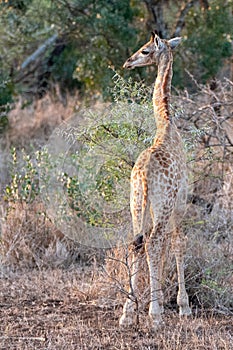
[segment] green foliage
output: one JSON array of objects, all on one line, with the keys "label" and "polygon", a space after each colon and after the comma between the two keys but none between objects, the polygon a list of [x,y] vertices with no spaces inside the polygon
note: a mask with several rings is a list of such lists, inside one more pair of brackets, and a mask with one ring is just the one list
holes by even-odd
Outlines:
[{"label": "green foliage", "polygon": [[144,105],[145,108],[152,108],[152,89],[145,84],[141,81],[134,81],[130,76],[127,80],[120,76],[118,72],[115,72],[115,73],[112,79],[114,84],[112,88],[111,87],[110,92],[115,102],[135,103],[139,105]]},{"label": "green foliage", "polygon": [[[59,127],[59,133],[55,130],[47,149],[44,149],[39,165],[40,171],[40,188],[43,199],[60,222],[69,225],[78,218],[83,222],[93,227],[113,227],[116,223],[116,219],[112,213],[121,212],[122,208],[128,208],[129,190],[129,180],[132,167],[139,153],[146,147],[150,145],[154,134],[154,123],[151,102],[147,103],[148,97],[151,93],[144,85],[130,81],[127,82],[115,72],[114,82],[115,86],[112,92],[116,102],[112,105],[99,112],[86,109],[80,113],[85,122],[80,126],[80,116],[74,116],[70,123],[65,123]],[[117,214],[119,221],[121,214]]]},{"label": "green foliage", "polygon": [[[72,220],[71,216],[79,218],[88,225],[102,227],[112,227],[114,220],[114,215],[108,214],[108,210],[102,208],[110,208],[110,212],[121,211],[122,207],[128,207],[129,189],[129,180],[132,167],[139,153],[152,143],[154,133],[153,128],[154,122],[151,102],[147,102],[152,91],[139,82],[126,81],[115,72],[114,81],[114,89],[110,91],[115,99],[115,103],[99,113],[91,110],[85,110],[85,122],[83,126],[73,130],[71,136],[74,141],[74,146],[69,147],[69,134],[72,129],[69,124],[64,123],[64,130],[56,138],[54,147],[46,147],[33,155],[13,148],[11,155],[11,179],[5,190],[5,200],[9,202],[20,202],[33,203],[40,195],[48,209],[52,207],[52,211],[63,221]],[[67,137],[64,145],[63,135]]]},{"label": "green foliage", "polygon": [[209,8],[205,11],[199,8],[194,8],[190,11],[186,21],[186,25],[187,39],[185,43],[186,50],[189,57],[189,62],[187,62],[188,68],[192,73],[204,82],[210,78],[215,77],[219,70],[223,65],[224,59],[232,55],[233,24],[231,10],[232,2],[223,0],[213,0],[208,3],[210,4]]},{"label": "green foliage", "polygon": [[[9,202],[24,202],[29,203],[33,202],[39,193],[38,172],[32,156],[25,153],[24,149],[21,154],[17,153],[15,148],[13,147],[11,151],[11,179],[10,184],[6,186],[5,193],[5,200]],[[36,154],[36,160],[38,160],[38,154]]]},{"label": "green foliage", "polygon": [[11,109],[13,100],[13,88],[11,80],[3,80],[0,73],[0,76],[0,124],[0,134],[4,131],[8,124],[8,113]]},{"label": "green foliage", "polygon": [[231,292],[231,287],[225,282],[229,280],[229,275],[230,277],[233,265],[228,263],[223,256],[222,261],[218,260],[212,261],[212,265],[208,268],[208,267],[203,271],[203,275],[201,281],[200,289],[198,295],[199,300],[203,306],[207,308],[211,307],[215,307],[217,309],[223,307],[231,309],[232,307],[232,301],[229,297]]},{"label": "green foliage", "polygon": [[[49,89],[53,89],[54,84],[59,85],[62,93],[79,89],[88,96],[102,96],[106,99],[112,99],[110,91],[114,85],[112,68],[119,69],[130,53],[137,49],[148,36],[145,32],[145,24],[152,13],[147,13],[143,2],[125,0],[121,1],[89,0],[60,0],[56,1],[48,0],[36,1],[18,0],[0,2],[0,33],[2,44],[0,48],[0,71],[1,81],[9,81],[1,93],[9,97],[8,103],[13,97],[13,93],[26,93],[27,97],[36,93],[40,96]],[[181,35],[185,38],[183,48],[184,52],[176,58],[174,66],[174,76],[173,85],[184,87],[185,76],[184,67],[203,81],[215,76],[222,66],[224,59],[232,55],[232,27],[231,1],[221,0],[209,0],[210,9],[202,10],[200,5],[196,5],[191,8],[185,19],[185,25]],[[167,27],[170,32],[175,24],[175,16],[180,10],[180,4],[171,4],[163,10],[167,23]],[[20,65],[49,39],[57,34],[55,42],[49,46],[24,69]],[[144,76],[149,82],[151,77],[151,70],[141,69],[131,73],[140,77]]]},{"label": "green foliage", "polygon": [[[12,7],[11,2],[2,4],[0,10],[0,33],[3,44],[0,49],[0,62],[5,71],[12,72],[15,80],[19,91],[24,91],[25,80],[24,75],[28,76],[28,70],[32,72],[37,71],[37,74],[31,74],[30,86],[40,84],[42,77],[47,84],[52,81],[60,84],[62,91],[83,87],[85,91],[100,92],[107,96],[108,87],[111,82],[112,72],[108,67],[113,66],[119,68],[123,61],[122,57],[126,57],[126,51],[129,44],[135,41],[135,30],[130,25],[136,12],[130,5],[129,0],[108,2],[101,0],[97,2],[93,0],[77,1],[64,1],[38,0],[28,1],[17,1]],[[24,70],[18,71],[19,67],[29,55],[30,55],[54,34],[58,34],[58,40],[52,45]]]},{"label": "green foliage", "polygon": [[106,97],[108,94],[108,89],[112,82],[112,71],[110,67],[118,68],[122,66],[127,48],[136,40],[135,31],[129,24],[133,20],[134,11],[130,6],[129,0],[120,1],[114,1],[111,2],[101,1],[96,2],[91,16],[92,20],[86,24],[86,28],[84,32],[84,38],[81,39],[84,41],[84,46],[81,51],[81,55],[77,59],[77,67],[74,75],[78,80],[83,82],[87,90],[99,91]]},{"label": "green foliage", "polygon": [[74,42],[66,45],[64,50],[58,55],[53,57],[53,64],[50,69],[52,78],[57,85],[58,83],[62,91],[68,91],[72,92],[76,89],[82,89],[83,83],[77,80],[73,75],[76,68],[78,53],[77,47]]}]

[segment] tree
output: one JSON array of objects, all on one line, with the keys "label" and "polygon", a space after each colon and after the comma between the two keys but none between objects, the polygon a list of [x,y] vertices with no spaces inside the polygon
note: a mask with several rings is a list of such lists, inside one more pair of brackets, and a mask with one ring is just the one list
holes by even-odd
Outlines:
[{"label": "tree", "polygon": [[193,8],[188,14],[186,22],[186,33],[187,39],[185,44],[188,60],[186,60],[186,66],[199,81],[205,82],[216,77],[219,71],[223,66],[226,59],[231,57],[233,53],[232,49],[233,27],[232,9],[230,1],[222,0],[213,0],[209,2],[209,7]]},{"label": "tree", "polygon": [[[103,0],[40,0],[18,0],[14,1],[6,0],[0,3],[0,34],[2,42],[0,49],[0,89],[5,97],[0,104],[11,103],[13,93],[21,93],[29,100],[33,97],[40,98],[49,90],[53,90],[55,84],[59,86],[63,94],[67,91],[79,90],[109,97],[109,87],[112,83],[113,72],[109,67],[119,69],[131,51],[138,47],[149,31],[156,28],[162,38],[182,35],[184,37],[183,52],[179,51],[175,67],[174,83],[182,87],[186,78],[183,72],[187,68],[201,80],[205,81],[216,75],[223,63],[225,58],[232,54],[231,44],[232,38],[232,17],[230,0],[197,0],[173,1],[152,0],[136,1],[124,0],[120,1],[114,0],[107,2]],[[139,77],[150,77],[150,69],[139,72],[134,74]]]},{"label": "tree", "polygon": [[[224,60],[232,56],[232,39],[233,33],[232,6],[231,1],[225,0],[187,0],[183,1],[159,0],[144,0],[148,13],[147,27],[151,28],[156,28],[160,36],[164,38],[179,36],[183,36],[183,50],[180,55],[174,68],[175,72],[174,81],[175,85],[183,86],[186,79],[185,72],[185,68],[189,70],[199,81],[205,82],[209,79],[215,78],[217,74],[224,64]],[[186,80],[185,85],[188,85]]]},{"label": "tree", "polygon": [[[17,2],[6,1],[1,4],[0,34],[3,41],[0,54],[1,67],[18,87],[24,92],[23,86],[27,86],[28,91],[41,97],[48,88],[54,83],[60,84],[63,90],[75,87],[99,91],[105,94],[112,74],[108,69],[110,65],[118,68],[122,63],[122,59],[125,55],[129,43],[133,41],[136,32],[130,25],[134,16],[134,11],[130,6],[129,0],[107,2],[102,0],[98,1],[92,0],[81,1],[61,0],[55,1],[51,0],[33,1],[22,0]],[[45,44],[52,38],[56,38],[49,45]]]}]

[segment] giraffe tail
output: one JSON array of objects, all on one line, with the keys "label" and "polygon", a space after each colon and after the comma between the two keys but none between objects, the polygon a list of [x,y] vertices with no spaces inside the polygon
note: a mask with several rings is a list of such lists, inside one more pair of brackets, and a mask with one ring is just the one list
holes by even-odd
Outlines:
[{"label": "giraffe tail", "polygon": [[136,253],[137,252],[142,249],[142,248],[144,245],[144,238],[142,234],[139,234],[135,236],[133,241],[132,243],[133,249]]}]

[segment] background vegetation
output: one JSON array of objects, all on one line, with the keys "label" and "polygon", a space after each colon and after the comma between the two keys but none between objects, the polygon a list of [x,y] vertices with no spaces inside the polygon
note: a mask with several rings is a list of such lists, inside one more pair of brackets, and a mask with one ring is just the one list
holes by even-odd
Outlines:
[{"label": "background vegetation", "polygon": [[[231,0],[165,0],[123,1],[84,0],[33,0],[2,0],[0,4],[0,135],[0,208],[1,212],[0,241],[0,266],[4,300],[2,304],[3,320],[0,338],[6,348],[40,348],[64,348],[68,342],[71,349],[80,344],[82,349],[97,348],[110,349],[113,343],[121,349],[161,349],[230,349],[232,342],[232,318],[233,224],[233,82],[232,47],[233,25]],[[182,35],[183,41],[175,56],[171,108],[173,117],[184,139],[190,176],[190,184],[187,213],[184,218],[183,227],[188,239],[186,278],[190,299],[195,316],[188,326],[178,321],[169,310],[175,308],[177,284],[173,258],[167,257],[164,276],[167,318],[165,331],[155,337],[143,328],[127,333],[128,345],[124,341],[124,335],[117,329],[117,318],[121,311],[130,277],[130,256],[126,245],[110,250],[86,243],[101,231],[111,244],[117,234],[129,234],[131,229],[128,199],[130,172],[139,153],[151,144],[155,131],[151,98],[156,71],[153,66],[126,72],[121,68],[125,60],[148,39],[154,28],[163,39]],[[148,288],[143,288],[141,298],[143,305],[141,312],[142,324],[148,307]],[[145,265],[141,285],[148,285]],[[89,334],[90,330],[98,343],[91,342]],[[79,329],[80,338],[74,336],[74,327]],[[97,240],[103,247],[102,236],[97,235]],[[88,320],[88,329],[84,327],[83,320]],[[109,318],[109,325],[104,321],[106,314]],[[24,319],[24,329],[20,325],[20,319]],[[20,306],[15,309],[15,299]],[[108,328],[111,324],[111,336]]]}]

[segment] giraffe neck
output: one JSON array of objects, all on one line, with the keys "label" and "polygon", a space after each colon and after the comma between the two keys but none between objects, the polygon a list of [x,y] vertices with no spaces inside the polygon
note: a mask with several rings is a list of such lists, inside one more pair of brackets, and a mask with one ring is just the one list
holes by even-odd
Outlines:
[{"label": "giraffe neck", "polygon": [[166,135],[169,125],[171,124],[169,107],[171,86],[172,72],[172,67],[173,59],[171,51],[164,53],[160,60],[158,68],[158,74],[155,83],[153,97],[153,104],[157,130],[156,133],[155,142],[158,142],[158,140],[163,141]]}]

